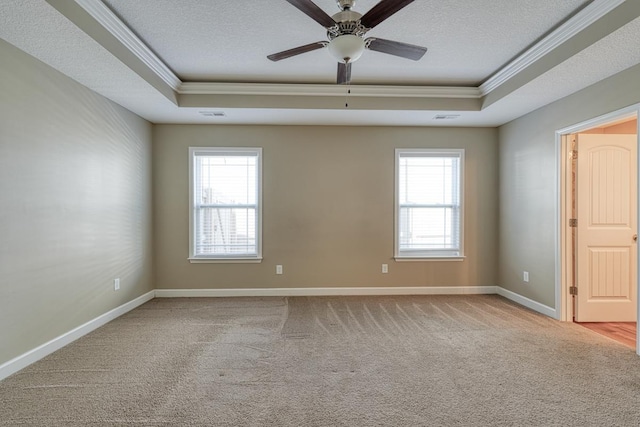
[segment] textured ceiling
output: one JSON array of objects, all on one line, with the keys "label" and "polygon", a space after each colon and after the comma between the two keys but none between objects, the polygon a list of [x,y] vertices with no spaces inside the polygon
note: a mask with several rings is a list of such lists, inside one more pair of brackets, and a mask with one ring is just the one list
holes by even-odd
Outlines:
[{"label": "textured ceiling", "polygon": [[[200,108],[179,106],[160,91],[105,44],[97,41],[49,3],[68,4],[89,0],[17,0],[0,2],[0,38],[137,114],[156,123],[395,125],[402,126],[498,126],[640,62],[640,0],[627,0],[625,4],[635,4],[628,23],[591,41],[555,63],[546,64],[538,74],[531,74],[506,94],[480,111],[426,109],[380,108],[364,110],[337,108],[285,108],[275,103],[243,108],[215,101]],[[267,54],[324,38],[324,29],[283,0],[258,1],[164,0],[105,0],[142,40],[185,81],[249,81],[291,83],[334,83],[336,65],[326,52],[320,51],[276,63],[266,60]],[[430,0],[418,0],[370,32],[385,38],[426,45],[431,50],[417,63],[369,51],[354,66],[354,83],[377,83],[387,85],[425,85],[448,84],[477,86],[589,1],[510,0],[453,0],[438,3]],[[315,0],[329,14],[337,10],[333,0]],[[359,0],[355,9],[364,13],[378,0]],[[227,116],[220,118],[202,117],[202,110],[223,110]],[[437,121],[433,118],[440,113],[453,113],[460,116],[456,121]],[[598,28],[609,25],[613,19],[606,19]],[[593,0],[602,4],[614,0]],[[91,26],[101,32],[98,22]],[[568,48],[572,47],[577,40],[570,40]]]},{"label": "textured ceiling", "polygon": [[19,1],[0,1],[0,38],[12,44],[82,84],[149,120],[168,117],[168,112],[178,110],[163,96],[144,80],[54,9],[47,3],[41,0],[21,0]]},{"label": "textured ceiling", "polygon": [[[267,60],[266,55],[298,46],[326,39],[326,30],[284,0],[257,1],[252,0],[219,1],[201,0],[104,0],[106,4],[184,81],[221,81],[335,83],[336,63],[326,50],[319,50],[275,63]],[[421,61],[415,62],[371,51],[366,52],[354,65],[352,77],[355,84],[401,84],[477,86],[517,55],[589,2],[585,0],[449,0],[445,1],[419,0],[410,4],[366,34],[428,47],[429,51]],[[335,0],[315,0],[316,4],[331,16],[339,11]],[[357,0],[355,10],[363,14],[376,4],[379,0]]]}]

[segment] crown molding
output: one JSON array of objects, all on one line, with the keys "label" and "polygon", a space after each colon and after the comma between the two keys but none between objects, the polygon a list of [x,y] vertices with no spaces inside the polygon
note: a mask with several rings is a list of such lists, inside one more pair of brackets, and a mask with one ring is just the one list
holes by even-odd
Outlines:
[{"label": "crown molding", "polygon": [[178,89],[182,82],[161,59],[150,50],[148,46],[133,33],[126,24],[119,19],[101,0],[73,0],[83,9],[137,57],[141,61],[168,85],[174,90]]},{"label": "crown molding", "polygon": [[[395,86],[352,85],[350,96],[357,97],[447,98],[461,99],[482,98],[527,68],[620,5],[626,0],[594,0],[594,1],[523,53],[498,71],[478,87]],[[141,40],[100,0],[73,0],[81,7],[171,88],[179,94],[196,95],[254,95],[277,96],[344,96],[345,86],[337,85],[248,83],[208,83],[182,82],[160,58]]]},{"label": "crown molding", "polygon": [[595,0],[564,23],[526,51],[501,69],[479,86],[479,90],[482,96],[485,96],[528,67],[537,61],[542,57],[555,49],[623,3],[626,0]]},{"label": "crown molding", "polygon": [[[259,83],[200,83],[186,82],[181,84],[178,90],[178,94],[195,95],[237,95],[270,96],[345,96],[348,86],[327,84],[281,84]],[[350,97],[384,97],[421,98],[436,98],[479,99],[481,95],[479,89],[475,87],[398,86],[349,85]]]}]

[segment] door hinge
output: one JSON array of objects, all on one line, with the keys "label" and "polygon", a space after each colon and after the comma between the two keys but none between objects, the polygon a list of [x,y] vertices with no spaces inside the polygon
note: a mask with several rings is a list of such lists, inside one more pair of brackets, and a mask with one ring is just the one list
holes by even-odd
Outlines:
[{"label": "door hinge", "polygon": [[578,288],[576,286],[573,286],[569,287],[569,294],[572,295],[577,295],[578,293]]},{"label": "door hinge", "polygon": [[571,158],[573,159],[577,159],[578,157],[578,151],[576,150],[572,150],[571,153]]},{"label": "door hinge", "polygon": [[578,220],[575,218],[571,218],[573,219],[569,219],[569,227],[577,227],[578,224]]}]

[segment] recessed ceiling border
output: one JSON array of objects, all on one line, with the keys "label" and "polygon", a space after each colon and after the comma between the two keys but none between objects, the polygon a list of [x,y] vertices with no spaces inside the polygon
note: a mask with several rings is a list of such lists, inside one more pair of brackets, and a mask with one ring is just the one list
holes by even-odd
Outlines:
[{"label": "recessed ceiling border", "polygon": [[[303,84],[220,82],[183,82],[162,59],[157,56],[102,0],[46,0],[71,21],[177,106],[256,108],[299,108],[334,109],[335,102],[329,102],[329,98],[344,97],[347,90],[344,85],[326,84]],[[445,86],[351,85],[349,97],[364,109],[458,110],[481,111],[537,76],[541,70],[547,70],[563,61],[563,54],[555,54],[573,41],[579,33],[598,27],[598,31],[610,30],[611,24],[597,25],[615,9],[619,21],[625,21],[618,16],[637,12],[634,7],[623,7],[627,0],[594,0],[537,43],[503,67],[477,87]],[[576,49],[564,49],[564,57]]]},{"label": "recessed ceiling border", "polygon": [[[191,83],[187,82],[181,84],[178,90],[179,94],[200,95],[257,95],[280,96],[344,96],[347,90],[345,85],[309,84],[281,84],[259,83]],[[475,87],[397,86],[362,85],[350,85],[349,90],[349,97],[386,97],[419,98],[468,98],[477,99],[482,98],[479,89]]]},{"label": "recessed ceiling border", "polygon": [[510,62],[482,84],[479,87],[480,93],[484,96],[490,93],[544,56],[558,47],[623,3],[626,0],[595,0],[588,5],[529,49]]},{"label": "recessed ceiling border", "polygon": [[119,41],[125,46],[160,78],[174,90],[178,89],[182,82],[164,62],[136,35],[132,31],[113,11],[100,0],[73,0]]},{"label": "recessed ceiling border", "polygon": [[[517,75],[531,65],[624,2],[626,0],[595,0],[529,49],[510,62],[479,86],[474,88],[464,87],[396,86],[367,86],[351,85],[352,96],[464,98],[482,97],[487,95]],[[128,49],[152,71],[176,92],[182,94],[250,94],[325,96],[333,96],[342,90],[340,86],[332,85],[294,84],[296,85],[236,83],[200,83],[184,82],[101,0],[73,0]]]}]

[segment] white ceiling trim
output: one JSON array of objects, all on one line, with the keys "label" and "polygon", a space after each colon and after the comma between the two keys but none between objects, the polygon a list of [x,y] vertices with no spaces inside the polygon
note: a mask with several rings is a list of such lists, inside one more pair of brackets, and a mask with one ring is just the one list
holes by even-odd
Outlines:
[{"label": "white ceiling trim", "polygon": [[529,49],[505,66],[485,82],[479,86],[480,93],[484,96],[488,94],[540,59],[542,57],[552,51],[565,42],[626,1],[624,0],[595,0]]},{"label": "white ceiling trim", "polygon": [[436,98],[477,99],[481,98],[480,90],[475,87],[447,87],[413,86],[395,86],[361,85],[353,86],[318,84],[296,84],[242,83],[193,83],[185,82],[180,85],[177,93],[193,95],[260,95],[283,96],[344,96],[349,88],[351,97],[392,97],[415,98]]},{"label": "white ceiling trim", "polygon": [[[292,85],[281,84],[219,83],[196,83],[182,82],[164,62],[141,40],[100,0],[73,0],[81,7],[175,91],[181,94],[271,95],[332,96],[345,94],[343,87],[335,85],[296,84]],[[551,33],[497,72],[477,88],[459,87],[399,86],[351,86],[351,96],[458,98],[479,98],[485,96],[515,76],[519,73],[624,2],[626,0],[595,0]]]},{"label": "white ceiling trim", "polygon": [[174,90],[177,90],[182,82],[164,62],[141,40],[135,35],[125,23],[121,20],[100,0],[74,0],[80,6],[119,41],[125,46],[141,61],[147,66],[160,78]]}]

